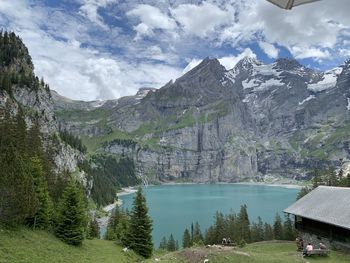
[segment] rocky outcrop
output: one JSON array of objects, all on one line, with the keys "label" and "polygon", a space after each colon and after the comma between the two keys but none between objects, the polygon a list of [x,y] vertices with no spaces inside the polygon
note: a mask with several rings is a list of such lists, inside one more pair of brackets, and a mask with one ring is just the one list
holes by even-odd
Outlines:
[{"label": "rocky outcrop", "polygon": [[[348,135],[350,102],[349,86],[350,82],[349,66],[348,62],[330,71],[322,72],[307,68],[294,60],[280,59],[268,65],[251,58],[244,58],[233,69],[228,71],[215,59],[205,59],[196,67],[174,82],[170,82],[160,89],[113,101],[107,101],[97,109],[84,111],[85,122],[78,116],[70,118],[63,114],[59,115],[61,124],[77,134],[83,134],[88,137],[87,141],[100,140],[98,151],[116,155],[128,155],[134,159],[139,176],[146,182],[151,181],[233,182],[250,180],[259,181],[269,176],[283,177],[295,180],[308,178],[310,172],[316,167],[320,168],[332,166],[337,167],[350,157],[350,136]],[[133,144],[123,143],[124,139],[133,140]]]}]

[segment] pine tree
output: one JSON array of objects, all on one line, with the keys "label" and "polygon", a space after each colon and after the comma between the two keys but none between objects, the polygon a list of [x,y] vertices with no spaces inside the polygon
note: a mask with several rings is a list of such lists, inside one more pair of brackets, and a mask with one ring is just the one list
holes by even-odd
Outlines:
[{"label": "pine tree", "polygon": [[175,251],[176,249],[176,243],[174,238],[172,234],[171,234],[168,240],[167,245],[167,250],[170,251]]},{"label": "pine tree", "polygon": [[86,205],[83,198],[81,190],[77,183],[75,181],[71,180],[63,193],[63,195],[59,205],[57,218],[56,219],[56,227],[55,232],[56,236],[68,244],[77,246],[82,244],[84,237],[86,222]]},{"label": "pine tree", "polygon": [[249,243],[250,241],[250,223],[247,210],[247,206],[245,205],[241,205],[240,212],[238,215],[238,223],[240,238],[246,242]]},{"label": "pine tree", "polygon": [[133,204],[133,209],[131,214],[130,227],[128,237],[128,241],[130,248],[134,250],[138,254],[145,257],[145,258],[149,258],[152,254],[153,250],[152,235],[152,222],[148,214],[148,210],[145,197],[143,196],[141,186],[137,192]]},{"label": "pine tree", "polygon": [[282,240],[284,239],[283,228],[282,221],[280,216],[277,212],[276,214],[275,221],[273,227],[274,238],[277,240]]},{"label": "pine tree", "polygon": [[9,104],[6,104],[4,118],[0,120],[0,200],[0,221],[4,223],[11,224],[23,223],[26,218],[31,216],[35,213],[35,209],[37,204],[35,196],[33,179],[30,174],[27,159],[20,153],[16,147],[16,124],[10,115]]},{"label": "pine tree", "polygon": [[100,230],[99,225],[96,219],[96,217],[95,217],[91,219],[89,225],[88,234],[88,238],[92,239],[95,238],[99,238],[100,236]]},{"label": "pine tree", "polygon": [[264,240],[273,240],[274,238],[273,228],[272,228],[270,224],[266,223],[264,225]]},{"label": "pine tree", "polygon": [[285,219],[283,228],[284,232],[284,239],[287,240],[291,240],[291,241],[295,240],[296,236],[296,232],[293,226],[292,220],[291,220],[289,215],[285,215]]},{"label": "pine tree", "polygon": [[30,160],[30,172],[33,178],[35,191],[35,195],[37,200],[37,204],[36,211],[33,217],[29,218],[28,220],[30,224],[33,228],[46,229],[50,227],[52,216],[53,211],[53,207],[51,199],[50,199],[42,167],[40,159],[36,157],[32,157]]},{"label": "pine tree", "polygon": [[159,249],[161,249],[166,250],[167,248],[168,241],[167,241],[166,237],[163,237],[161,240],[159,247]]},{"label": "pine tree", "polygon": [[183,237],[182,244],[183,248],[187,248],[191,247],[191,237],[188,229],[186,228],[184,232]]},{"label": "pine tree", "polygon": [[121,214],[118,206],[116,206],[113,211],[113,212],[108,221],[108,223],[105,236],[104,238],[107,240],[117,240],[117,229],[121,216]]},{"label": "pine tree", "polygon": [[204,238],[203,237],[200,227],[199,223],[197,221],[194,226],[193,235],[192,243],[194,243],[198,244],[202,243]]},{"label": "pine tree", "polygon": [[264,225],[262,220],[260,216],[258,218],[257,228],[258,232],[258,241],[263,241],[264,239]]}]

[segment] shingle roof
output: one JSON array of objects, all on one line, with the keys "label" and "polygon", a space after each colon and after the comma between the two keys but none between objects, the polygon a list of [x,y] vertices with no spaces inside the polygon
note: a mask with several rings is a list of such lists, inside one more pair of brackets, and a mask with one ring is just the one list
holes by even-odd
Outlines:
[{"label": "shingle roof", "polygon": [[284,210],[285,213],[292,214],[314,220],[330,224],[344,228],[350,229],[350,188],[320,186],[315,189],[306,195]]}]

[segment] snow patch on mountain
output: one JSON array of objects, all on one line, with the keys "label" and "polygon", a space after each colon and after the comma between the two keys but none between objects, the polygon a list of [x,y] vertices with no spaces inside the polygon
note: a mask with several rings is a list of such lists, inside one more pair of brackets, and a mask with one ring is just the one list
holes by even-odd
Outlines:
[{"label": "snow patch on mountain", "polygon": [[322,80],[316,83],[308,84],[308,89],[314,92],[319,92],[335,87],[338,75],[342,72],[342,68],[338,67],[336,68],[325,72],[323,76]]},{"label": "snow patch on mountain", "polygon": [[309,101],[316,98],[315,95],[311,95],[309,96],[305,99],[303,101],[299,102],[299,105],[301,105],[308,101]]},{"label": "snow patch on mountain", "polygon": [[347,100],[348,104],[346,108],[348,109],[346,110],[350,110],[350,98],[347,98]]},{"label": "snow patch on mountain", "polygon": [[283,83],[282,83],[280,79],[270,78],[272,79],[265,80],[263,81],[258,79],[254,79],[246,80],[242,82],[242,85],[244,89],[249,89],[253,88],[253,91],[260,91],[270,88],[268,87],[278,86],[282,86],[285,84]]}]

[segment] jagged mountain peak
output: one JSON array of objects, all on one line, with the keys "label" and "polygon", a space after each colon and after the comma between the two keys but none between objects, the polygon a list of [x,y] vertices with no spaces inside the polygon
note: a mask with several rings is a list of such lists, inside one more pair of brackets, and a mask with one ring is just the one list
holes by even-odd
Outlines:
[{"label": "jagged mountain peak", "polygon": [[140,96],[145,97],[149,92],[153,92],[157,89],[155,88],[146,87],[142,87],[140,88],[139,88],[136,94],[136,96]]},{"label": "jagged mountain peak", "polygon": [[240,69],[249,69],[255,66],[259,66],[264,64],[263,63],[255,58],[254,57],[246,56],[238,62],[235,67],[235,68]]},{"label": "jagged mountain peak", "polygon": [[225,67],[221,65],[218,60],[219,59],[206,57],[204,60],[195,67],[183,75],[183,76],[176,80],[177,83],[185,81],[199,75],[207,76],[213,76],[218,79],[222,78],[223,75],[226,71]]},{"label": "jagged mountain peak", "polygon": [[276,68],[284,70],[291,70],[299,68],[306,68],[296,60],[291,58],[278,58],[274,63],[274,68]]}]

